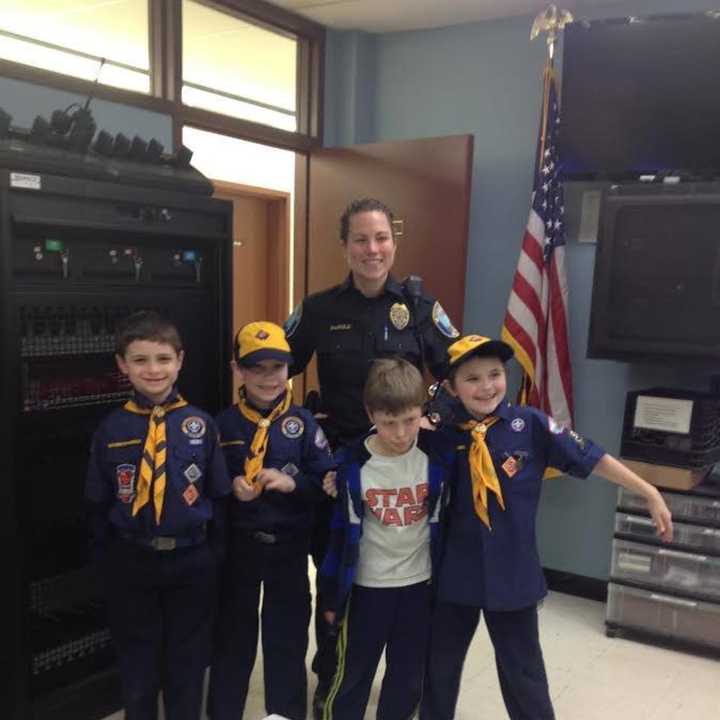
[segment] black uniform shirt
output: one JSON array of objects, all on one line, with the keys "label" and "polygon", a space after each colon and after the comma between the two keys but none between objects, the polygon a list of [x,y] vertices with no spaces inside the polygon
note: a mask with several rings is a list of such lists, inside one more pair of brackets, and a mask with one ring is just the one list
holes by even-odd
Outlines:
[{"label": "black uniform shirt", "polygon": [[290,369],[290,376],[303,372],[315,351],[318,358],[318,370],[323,412],[330,415],[326,427],[333,442],[355,438],[367,431],[370,425],[362,400],[364,386],[372,359],[401,356],[421,369],[424,363],[437,378],[447,357],[447,348],[459,335],[439,303],[424,294],[415,301],[400,283],[390,276],[382,293],[378,297],[367,298],[354,286],[351,274],[344,282],[327,290],[309,296],[298,306],[284,326],[294,361]]}]

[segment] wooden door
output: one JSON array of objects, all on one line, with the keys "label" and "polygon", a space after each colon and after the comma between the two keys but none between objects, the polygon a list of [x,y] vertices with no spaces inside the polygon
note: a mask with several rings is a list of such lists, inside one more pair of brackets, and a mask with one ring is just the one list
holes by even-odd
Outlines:
[{"label": "wooden door", "polygon": [[[340,247],[339,222],[341,214],[352,200],[364,197],[375,197],[390,207],[395,215],[398,247],[393,273],[400,281],[410,274],[421,275],[425,291],[438,298],[457,327],[462,328],[463,318],[473,147],[472,135],[456,136],[380,143],[317,151],[310,155],[308,162],[306,237],[302,252],[296,252],[296,259],[302,263],[301,271],[296,273],[296,299],[340,282],[348,273]],[[313,362],[306,379],[309,387],[317,387]]]},{"label": "wooden door", "polygon": [[[233,217],[233,261],[232,280],[233,334],[250,321],[268,320],[282,325],[287,316],[289,301],[289,278],[290,256],[289,225],[289,194],[281,192],[215,181],[215,197],[233,201],[234,210]],[[236,397],[237,385],[234,381],[232,397]]]}]

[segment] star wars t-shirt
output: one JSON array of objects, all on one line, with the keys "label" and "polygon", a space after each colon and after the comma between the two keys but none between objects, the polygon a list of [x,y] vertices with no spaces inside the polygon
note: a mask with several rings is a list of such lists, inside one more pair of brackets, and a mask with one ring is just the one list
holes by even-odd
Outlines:
[{"label": "star wars t-shirt", "polygon": [[366,446],[371,456],[361,469],[361,485],[365,514],[359,548],[359,559],[355,583],[367,587],[399,587],[426,581],[431,577],[430,532],[428,521],[428,456],[414,444],[405,454],[398,456],[384,456],[373,452],[366,439]]}]

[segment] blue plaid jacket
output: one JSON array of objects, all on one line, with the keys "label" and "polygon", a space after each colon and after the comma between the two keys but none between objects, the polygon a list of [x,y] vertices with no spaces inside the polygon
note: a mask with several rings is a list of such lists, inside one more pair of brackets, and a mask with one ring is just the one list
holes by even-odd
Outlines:
[{"label": "blue plaid jacket", "polygon": [[[336,482],[338,494],[331,524],[328,550],[319,572],[318,579],[321,610],[336,612],[336,624],[343,618],[356,573],[365,512],[361,487],[361,469],[370,457],[363,439],[349,446],[341,448],[335,455],[338,465]],[[418,439],[418,448],[428,456],[428,520],[430,527],[431,557],[434,575],[442,550],[441,510],[445,504],[446,483],[455,461],[454,447],[444,433],[420,429]]]}]

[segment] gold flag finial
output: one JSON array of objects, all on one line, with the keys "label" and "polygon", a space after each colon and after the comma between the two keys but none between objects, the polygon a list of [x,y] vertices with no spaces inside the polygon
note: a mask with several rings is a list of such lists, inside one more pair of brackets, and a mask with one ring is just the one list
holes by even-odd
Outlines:
[{"label": "gold flag finial", "polygon": [[530,35],[530,39],[533,40],[542,32],[546,32],[548,37],[546,39],[551,59],[553,56],[555,43],[559,34],[567,24],[573,21],[573,16],[568,10],[559,10],[555,4],[551,4],[543,11],[537,15],[532,24]]}]

